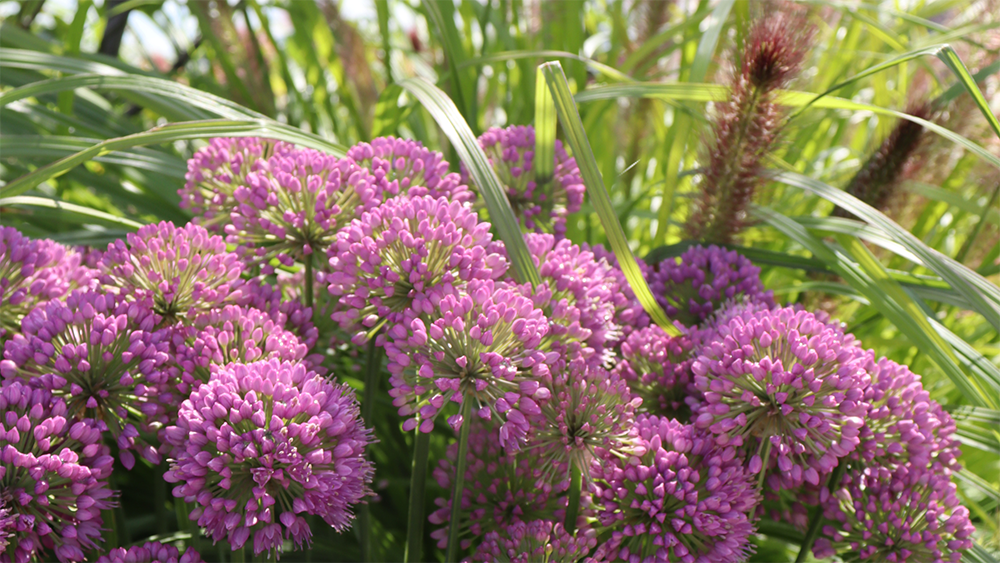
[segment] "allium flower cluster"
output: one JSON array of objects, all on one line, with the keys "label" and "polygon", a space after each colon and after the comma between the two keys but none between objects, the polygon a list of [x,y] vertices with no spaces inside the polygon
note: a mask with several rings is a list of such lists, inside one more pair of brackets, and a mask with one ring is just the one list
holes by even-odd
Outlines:
[{"label": "allium flower cluster", "polygon": [[226,251],[226,244],[220,236],[212,235],[202,227],[190,224],[179,227],[167,222],[142,226],[136,233],[127,235],[127,244],[120,239],[109,245],[101,261],[102,271],[101,281],[107,291],[117,291],[141,300],[147,297],[152,298],[154,312],[170,322],[176,319],[185,319],[199,312],[208,311],[223,303],[240,298],[239,289],[243,282],[240,278],[244,267],[237,254]]},{"label": "allium flower cluster", "polygon": [[[615,330],[609,329],[605,340],[618,344],[622,339],[634,330],[643,328],[651,324],[651,319],[635,295],[613,252],[600,245],[589,246],[583,243],[581,250],[591,252],[594,256],[595,260],[602,261],[608,265],[604,282],[608,290],[604,293],[609,296],[614,309],[613,323],[607,323]],[[645,279],[649,278],[650,267],[642,260],[637,258],[636,262]]]},{"label": "allium flower cluster", "polygon": [[225,226],[226,242],[238,245],[238,250],[247,262],[260,264],[265,274],[274,270],[269,263],[273,258],[286,267],[311,257],[313,253],[324,253],[336,238],[337,230],[348,223],[350,219],[382,203],[383,192],[372,174],[349,159],[338,159],[330,155],[310,149],[296,149],[283,154],[274,154],[261,169],[247,174],[245,182],[234,191],[236,204],[231,213],[231,224]]},{"label": "allium flower cluster", "polygon": [[554,523],[549,520],[534,520],[527,523],[517,520],[501,529],[487,533],[471,560],[486,563],[500,562],[519,563],[540,563],[573,562],[583,559],[597,544],[596,531],[589,528],[577,530],[575,536],[568,533],[561,523]]},{"label": "allium flower cluster", "polygon": [[628,447],[636,408],[643,403],[641,398],[631,396],[629,387],[621,376],[581,360],[575,360],[563,369],[555,369],[543,383],[550,388],[551,398],[543,402],[541,415],[532,420],[532,430],[529,445],[543,461],[543,470],[548,471],[569,464],[586,472],[596,452],[620,452]]},{"label": "allium flower cluster", "polygon": [[[531,449],[516,454],[506,450],[500,441],[496,426],[480,420],[472,420],[469,439],[465,483],[462,494],[461,548],[466,550],[479,543],[487,533],[502,530],[518,521],[527,522],[539,519],[562,522],[565,518],[566,499],[564,495],[569,485],[568,479],[548,480],[537,457]],[[441,548],[446,547],[451,505],[451,496],[435,499],[439,509],[432,513],[429,519],[431,523],[443,526],[430,534]],[[450,491],[457,460],[458,444],[454,443],[448,449],[446,459],[441,460],[433,472],[433,477],[443,489]],[[556,475],[566,476],[568,468],[563,465]]]},{"label": "allium flower cluster", "polygon": [[868,405],[863,394],[871,379],[865,368],[865,355],[853,338],[808,312],[784,308],[776,310],[742,314],[719,326],[717,339],[702,348],[692,367],[695,387],[704,394],[704,404],[697,408],[696,426],[714,433],[719,444],[741,446],[752,456],[748,465],[752,473],[764,472],[772,489],[795,488],[806,482],[817,486],[821,475],[831,472],[839,460],[856,449]]},{"label": "allium flower cluster", "polygon": [[319,363],[320,359],[313,356],[307,357],[309,349],[296,335],[284,328],[282,322],[277,322],[264,312],[253,308],[229,305],[197,316],[190,325],[176,328],[172,336],[174,361],[181,370],[179,385],[181,395],[188,396],[191,388],[209,380],[211,365],[222,366],[231,363],[250,363],[260,360],[274,359],[293,362],[304,361],[311,368]]},{"label": "allium flower cluster", "polygon": [[855,455],[867,464],[876,464],[889,467],[908,463],[915,468],[932,468],[939,473],[957,471],[958,442],[953,436],[957,428],[953,419],[929,394],[922,386],[919,376],[904,366],[882,357],[878,362],[870,364],[867,369],[872,379],[863,400],[870,405],[860,437],[861,442]]},{"label": "allium flower cluster", "polygon": [[110,433],[120,449],[120,458],[127,469],[135,465],[133,450],[152,463],[159,463],[159,456],[139,431],[156,431],[166,420],[163,404],[168,403],[173,386],[165,365],[168,360],[169,344],[167,331],[154,331],[159,319],[141,303],[91,291],[76,290],[64,301],[51,301],[29,314],[22,323],[22,332],[7,343],[0,371],[5,381],[20,379],[32,385],[44,387],[65,400],[68,415],[76,420],[94,419],[100,429]]},{"label": "allium flower cluster", "polygon": [[[334,313],[334,318],[347,330],[370,329],[385,318],[392,323],[400,322],[408,311],[421,315],[430,314],[442,296],[456,294],[459,286],[471,280],[490,280],[499,278],[506,272],[507,264],[503,256],[492,250],[490,224],[479,221],[476,213],[456,202],[422,196],[409,199],[401,198],[392,199],[355,220],[337,234],[337,241],[329,250],[329,292],[338,297],[343,309]],[[357,339],[363,341],[365,332],[359,332]]]},{"label": "allium flower cluster", "polygon": [[[295,334],[310,350],[319,339],[319,330],[313,325],[313,310],[305,306],[299,295],[304,276],[296,274],[289,276],[279,276],[276,284],[270,284],[258,278],[250,279],[241,288],[241,296],[235,301],[238,306],[253,308],[266,313],[277,323]],[[314,272],[317,281],[322,277],[322,272]]]},{"label": "allium flower cluster", "polygon": [[973,530],[968,509],[960,505],[956,488],[947,474],[903,464],[895,469],[876,466],[848,472],[838,488],[832,494],[825,494],[822,505],[824,516],[833,523],[824,527],[814,546],[814,554],[820,559],[848,553],[852,560],[906,562],[959,562],[962,551],[971,548]]},{"label": "allium flower cluster", "polygon": [[319,515],[329,525],[340,531],[348,527],[353,517],[350,508],[370,494],[368,486],[374,470],[365,457],[365,448],[372,440],[370,431],[364,428],[353,392],[343,385],[332,383],[300,364],[273,360],[244,364],[235,363],[214,369],[208,382],[196,388],[179,409],[177,424],[166,429],[166,437],[175,454],[165,478],[176,484],[173,495],[198,505],[190,515],[216,541],[226,538],[234,550],[242,547],[253,536],[253,553],[278,552],[284,540],[291,540],[298,548],[310,541],[311,532],[303,514]]},{"label": "allium flower cluster", "polygon": [[[468,284],[466,295],[444,295],[427,318],[435,320],[426,323],[419,317],[392,327],[387,336],[392,340],[386,344],[392,388],[390,392],[401,417],[411,417],[402,425],[406,431],[419,426],[422,432],[431,432],[436,415],[449,402],[475,401],[474,407],[479,418],[490,419],[496,415],[503,421],[500,431],[500,442],[514,449],[529,430],[528,418],[540,413],[539,402],[551,396],[548,390],[537,381],[549,374],[547,365],[554,360],[536,349],[547,330],[547,322],[542,312],[534,308],[531,301],[502,284],[496,287],[493,282],[477,280]],[[459,414],[448,419],[455,429],[463,422]]]},{"label": "allium flower cluster", "polygon": [[712,245],[707,247],[693,246],[681,255],[679,264],[674,258],[663,260],[649,271],[647,279],[652,292],[669,317],[688,326],[694,326],[703,322],[728,302],[745,299],[770,306],[774,305],[772,292],[765,291],[759,276],[761,270],[749,260],[736,252]]},{"label": "allium flower cluster", "polygon": [[547,182],[539,183],[534,162],[535,132],[533,126],[512,126],[505,128],[491,128],[478,138],[480,143],[506,190],[509,202],[522,227],[530,231],[553,233],[558,238],[564,238],[567,216],[578,211],[582,204],[585,189],[576,160],[569,156],[560,141],[556,139],[554,149],[555,157],[553,177]]},{"label": "allium flower cluster", "polygon": [[440,152],[428,150],[419,141],[407,140],[390,136],[374,138],[370,143],[362,142],[350,148],[346,156],[372,172],[384,193],[391,194],[404,194],[410,197],[429,196],[436,199],[441,197],[464,204],[473,200],[475,196],[463,182],[460,174],[448,172],[449,165]]},{"label": "allium flower cluster", "polygon": [[187,164],[186,182],[183,188],[178,190],[181,208],[189,210],[194,216],[194,221],[214,232],[221,232],[223,225],[229,221],[232,208],[237,204],[233,192],[244,183],[249,173],[265,169],[269,158],[274,154],[286,154],[293,150],[292,145],[283,142],[251,137],[241,138],[215,138],[210,140],[208,146],[196,151]]},{"label": "allium flower cluster", "polygon": [[97,559],[95,563],[203,563],[202,558],[193,547],[188,547],[183,554],[173,545],[156,542],[145,542],[147,543],[126,548],[119,547],[111,550]]},{"label": "allium flower cluster", "polygon": [[53,554],[61,562],[84,561],[85,552],[95,548],[101,539],[101,510],[112,508],[114,504],[107,481],[112,465],[112,459],[101,442],[101,433],[90,420],[73,422],[62,399],[52,397],[49,391],[29,386],[15,381],[4,385],[0,392],[0,496],[9,512],[0,531],[9,543],[0,557],[3,562],[24,563],[32,559],[45,560]]},{"label": "allium flower cluster", "polygon": [[671,419],[640,415],[636,423],[637,437],[634,455],[622,460],[618,455],[595,461],[590,472],[594,480],[594,500],[598,505],[598,519],[603,526],[612,527],[611,540],[597,548],[594,559],[608,561],[665,561],[731,563],[745,560],[750,550],[749,537],[755,530],[749,518],[759,499],[753,483],[734,447],[717,445],[711,436]]},{"label": "allium flower cluster", "polygon": [[10,510],[6,506],[6,501],[0,498],[0,553],[5,552],[10,542],[10,538],[13,534],[14,527],[16,523],[16,516],[12,515]]},{"label": "allium flower cluster", "polygon": [[622,342],[620,349],[622,361],[614,368],[627,383],[633,395],[642,399],[642,409],[653,414],[677,416],[687,410],[687,397],[697,398],[698,393],[694,387],[691,369],[694,359],[691,338],[685,335],[672,337],[656,324],[634,331]]}]

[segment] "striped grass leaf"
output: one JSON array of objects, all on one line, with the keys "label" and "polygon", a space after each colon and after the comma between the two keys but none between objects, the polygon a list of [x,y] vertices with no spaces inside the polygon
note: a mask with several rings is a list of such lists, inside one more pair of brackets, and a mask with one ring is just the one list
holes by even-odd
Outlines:
[{"label": "striped grass leaf", "polygon": [[33,196],[14,196],[0,198],[0,208],[5,208],[6,220],[17,213],[11,209],[18,209],[35,217],[81,224],[94,224],[127,229],[134,231],[143,225],[127,218],[112,215],[108,213],[87,207],[49,198]]},{"label": "striped grass leaf", "polygon": [[535,113],[534,124],[535,135],[534,168],[536,182],[541,186],[551,181],[554,173],[554,144],[556,135],[557,123],[556,109],[553,98],[550,93],[541,66],[536,71]]},{"label": "striped grass leaf", "polygon": [[549,50],[516,50],[500,52],[485,56],[469,58],[458,66],[464,68],[512,60],[533,59],[565,59],[579,61],[609,79],[624,82],[635,82],[628,74],[590,58],[564,51],[547,49]]}]

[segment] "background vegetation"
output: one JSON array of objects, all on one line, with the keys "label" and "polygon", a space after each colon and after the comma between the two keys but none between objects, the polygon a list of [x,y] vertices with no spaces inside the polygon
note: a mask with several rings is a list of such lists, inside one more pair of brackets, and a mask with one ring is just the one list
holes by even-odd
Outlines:
[{"label": "background vegetation", "polygon": [[[713,102],[726,99],[734,47],[749,19],[767,7],[743,0],[478,1],[462,2],[291,0],[189,1],[161,0],[30,0],[0,3],[0,125],[0,209],[3,224],[69,244],[101,246],[150,221],[187,222],[175,191],[184,183],[185,161],[208,137],[232,135],[271,136],[336,153],[359,141],[390,134],[412,138],[443,151],[456,170],[460,154],[446,138],[458,129],[436,119],[401,81],[420,76],[448,93],[457,111],[437,98],[438,118],[464,119],[475,135],[494,125],[532,124],[536,117],[536,66],[544,61],[561,61],[612,206],[636,255],[657,258],[678,254],[686,244],[681,227],[699,180]],[[769,158],[770,180],[755,198],[757,222],[740,239],[741,250],[763,268],[763,280],[782,300],[827,309],[868,346],[923,375],[925,387],[957,417],[964,448],[959,488],[978,530],[970,561],[995,561],[1000,547],[1000,260],[1000,139],[994,116],[1000,111],[1000,6],[996,1],[942,0],[874,3],[804,0],[818,31],[800,80],[779,98],[793,112],[778,151]],[[384,396],[372,415],[381,446],[374,449],[378,501],[371,505],[373,560],[401,561],[406,525],[412,436],[402,434],[395,411]],[[913,102],[929,100],[941,111],[884,213],[838,201],[840,191]],[[128,546],[155,534],[185,540],[192,530],[153,468],[139,465],[134,472],[117,472],[123,500],[109,542]],[[766,522],[758,539],[757,561],[794,560],[802,535],[787,526]],[[362,555],[359,534],[318,533],[312,560],[358,560]],[[591,197],[570,221],[568,236],[576,242],[608,243]],[[361,369],[379,369],[360,350],[337,350],[338,377],[361,388]],[[203,556],[225,560],[229,549],[201,543]],[[446,441],[439,431],[432,442],[431,464],[442,457]],[[427,510],[446,492],[428,483]],[[834,201],[848,207],[854,218],[831,217]],[[441,558],[427,537],[424,560]]]}]

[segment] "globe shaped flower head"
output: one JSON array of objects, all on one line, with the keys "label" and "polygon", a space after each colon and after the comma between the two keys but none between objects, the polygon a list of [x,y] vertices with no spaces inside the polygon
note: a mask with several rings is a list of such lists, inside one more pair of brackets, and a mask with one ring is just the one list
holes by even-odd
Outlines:
[{"label": "globe shaped flower head", "polygon": [[388,195],[404,194],[410,197],[427,195],[436,199],[442,197],[450,201],[465,203],[473,200],[475,196],[463,182],[460,174],[448,172],[449,165],[440,152],[428,150],[420,142],[387,136],[373,139],[370,143],[362,142],[350,148],[347,152],[347,156],[361,166],[371,171],[384,192]]},{"label": "globe shaped flower head", "polygon": [[[276,323],[295,334],[310,349],[319,341],[319,330],[313,323],[313,308],[305,306],[300,295],[304,278],[303,272],[280,276],[273,285],[258,278],[250,279],[241,288],[241,294],[234,304],[244,307],[256,309],[265,313]],[[318,285],[322,276],[322,272],[315,272]]]},{"label": "globe shaped flower head", "polygon": [[[547,364],[554,362],[536,349],[547,329],[547,321],[530,301],[503,285],[496,287],[492,281],[469,282],[466,295],[447,295],[438,302],[427,323],[418,317],[393,327],[387,334],[392,341],[386,344],[392,388],[390,392],[401,416],[409,417],[403,426],[406,431],[419,426],[422,432],[431,432],[435,418],[448,401],[475,400],[473,407],[480,419],[501,419],[500,442],[516,449],[529,429],[528,418],[541,413],[538,402],[550,396],[548,389],[539,383],[539,379],[549,374]],[[455,429],[462,423],[461,415],[455,415],[448,420]],[[410,331],[402,329],[408,323]]]},{"label": "globe shaped flower head", "polygon": [[53,397],[49,391],[13,381],[0,388],[0,502],[8,512],[0,529],[7,544],[0,557],[4,563],[26,563],[30,560],[51,560],[52,556],[63,562],[84,560],[86,551],[96,548],[101,538],[101,511],[114,507],[113,496],[107,482],[113,462],[106,447],[101,444],[101,433],[90,420],[74,421],[69,415],[64,400]]},{"label": "globe shaped flower head", "polygon": [[532,430],[528,444],[543,461],[543,470],[548,471],[571,464],[585,473],[596,453],[623,452],[629,445],[635,410],[642,402],[641,398],[633,398],[627,384],[621,376],[577,358],[562,369],[556,368],[544,383],[551,391],[551,398],[543,402],[541,415],[532,419]]},{"label": "globe shaped flower head", "polygon": [[922,386],[920,377],[905,366],[884,358],[868,368],[872,380],[863,400],[870,405],[860,437],[861,442],[854,455],[866,464],[892,467],[907,463],[914,467],[932,468],[938,473],[957,471],[957,458],[960,452],[955,434],[957,427],[953,419],[929,394]]},{"label": "globe shaped flower head", "polygon": [[434,309],[434,302],[448,294],[455,294],[461,285],[471,280],[489,280],[501,277],[508,267],[504,257],[492,249],[489,223],[480,222],[474,212],[456,202],[422,196],[409,199],[396,198],[363,215],[338,233],[336,243],[329,249],[329,292],[338,297],[342,308],[332,316],[346,330],[355,330],[357,341],[364,341],[364,330],[370,330],[382,319],[395,323],[402,321],[406,311],[429,315]]},{"label": "globe shaped flower head", "polygon": [[693,326],[701,323],[728,301],[745,297],[751,301],[774,305],[772,292],[764,290],[760,277],[760,269],[738,253],[712,245],[708,247],[693,246],[682,254],[679,262],[672,258],[661,261],[648,273],[647,278],[652,292],[669,317],[688,326]]},{"label": "globe shaped flower head", "polygon": [[553,233],[558,238],[564,238],[567,216],[578,211],[582,204],[585,189],[576,160],[569,156],[559,140],[555,140],[553,178],[539,183],[534,160],[535,142],[535,132],[533,126],[512,126],[505,128],[491,128],[479,137],[479,142],[489,159],[506,191],[509,202],[522,227],[529,231]]},{"label": "globe shaped flower head", "polygon": [[192,547],[188,547],[183,554],[175,546],[158,542],[147,542],[141,545],[137,545],[127,548],[114,548],[98,558],[96,563],[203,563],[202,557]]},{"label": "globe shaped flower head", "polygon": [[322,255],[335,240],[337,231],[354,217],[381,204],[383,195],[373,175],[349,159],[341,159],[312,149],[296,149],[286,153],[272,155],[262,169],[248,174],[244,183],[233,192],[236,204],[231,213],[231,224],[225,226],[226,241],[237,246],[240,253],[248,263],[261,265],[264,273],[273,272],[272,259],[285,266],[311,259],[314,252]]},{"label": "globe shaped flower head", "polygon": [[323,360],[321,356],[309,355],[307,346],[292,332],[284,328],[281,318],[277,323],[272,317],[257,309],[231,305],[197,316],[190,325],[177,328],[173,334],[173,359],[182,372],[179,379],[180,391],[185,397],[190,394],[190,388],[209,380],[211,365],[222,366],[233,362],[250,363],[260,360],[273,359],[294,362],[304,361],[313,370]]},{"label": "globe shaped flower head", "polygon": [[831,523],[823,527],[814,547],[814,553],[819,559],[840,555],[846,560],[855,561],[925,562],[932,563],[961,561],[963,550],[971,549],[973,528],[968,509],[960,505],[956,488],[947,475],[921,467],[903,465],[893,469],[875,466],[847,472],[837,489],[831,494],[824,489],[823,514]]},{"label": "globe shaped flower head", "polygon": [[755,531],[749,517],[759,500],[754,484],[733,447],[717,445],[712,437],[671,419],[640,415],[636,421],[637,438],[632,457],[609,456],[593,463],[591,473],[600,524],[612,530],[611,539],[597,548],[595,561],[665,561],[726,563],[744,561],[749,554],[749,536]]},{"label": "globe shaped flower head", "polygon": [[89,269],[81,266],[81,255],[59,244],[47,239],[29,239],[12,227],[0,227],[0,339],[10,332],[19,332],[21,319],[37,306],[51,300],[63,297],[71,288],[86,285],[90,282]]},{"label": "globe shaped flower head", "polygon": [[554,523],[549,520],[534,520],[527,523],[517,520],[501,529],[488,532],[471,560],[487,563],[497,562],[514,563],[553,563],[564,562],[571,563],[583,559],[597,544],[596,530],[588,528],[577,530],[575,536],[568,533],[561,523]]},{"label": "globe shaped flower head", "polygon": [[224,224],[230,220],[230,212],[236,204],[234,193],[237,188],[244,184],[249,173],[266,169],[268,160],[273,154],[286,154],[294,149],[293,145],[283,142],[251,137],[236,138],[212,138],[206,147],[198,150],[187,163],[186,183],[178,192],[180,199],[180,207],[193,213],[195,222],[214,232],[221,232]]},{"label": "globe shaped flower head", "polygon": [[672,337],[656,324],[629,333],[622,343],[620,349],[622,361],[615,368],[627,383],[633,395],[642,398],[642,409],[653,414],[676,416],[686,414],[688,409],[688,398],[698,393],[694,388],[691,367],[694,361],[691,338],[686,335]]},{"label": "globe shaped flower head", "polygon": [[159,319],[139,302],[129,302],[115,296],[89,291],[75,290],[64,302],[52,301],[28,315],[21,324],[23,333],[7,343],[0,371],[5,381],[19,380],[48,389],[56,396],[65,400],[68,415],[76,420],[92,419],[117,442],[122,463],[129,469],[134,465],[134,451],[155,465],[161,459],[141,432],[154,432],[166,422],[164,405],[174,388],[166,367],[169,349],[168,333],[164,330],[153,331]]},{"label": "globe shaped flower head", "polygon": [[[500,531],[518,521],[532,521],[538,519],[561,522],[565,519],[566,499],[565,493],[570,486],[566,476],[568,469],[564,464],[561,470],[548,475],[541,468],[540,458],[531,449],[515,453],[509,451],[501,444],[497,427],[489,422],[473,418],[471,424],[466,467],[466,479],[462,494],[461,547],[465,549],[478,546],[489,532]],[[429,516],[430,523],[442,526],[431,533],[440,548],[445,548],[450,525],[451,495],[436,499],[439,508]],[[432,472],[434,479],[444,490],[451,491],[457,460],[458,444],[454,443],[447,449],[447,455]],[[578,522],[583,525],[585,521],[582,515]]]},{"label": "globe shaped flower head", "polygon": [[173,495],[197,505],[189,516],[215,540],[226,539],[235,551],[252,539],[254,553],[277,553],[286,539],[300,547],[310,542],[311,532],[304,515],[317,515],[339,532],[348,527],[353,517],[351,507],[368,497],[373,468],[365,458],[365,449],[372,439],[370,430],[364,428],[353,392],[348,387],[332,382],[307,369],[304,364],[271,360],[245,364],[234,363],[215,368],[208,382],[196,388],[181,405],[176,425],[166,428],[166,438],[174,453],[165,479],[176,484]]},{"label": "globe shaped flower head", "polygon": [[772,311],[746,312],[719,326],[716,340],[702,348],[692,367],[695,387],[704,394],[704,404],[698,407],[695,421],[698,427],[713,432],[720,444],[742,447],[750,459],[749,466],[753,473],[761,472],[761,480],[766,478],[772,489],[795,488],[806,482],[818,486],[821,475],[831,472],[840,459],[855,451],[868,406],[863,394],[871,379],[865,368],[865,355],[853,338],[808,312],[785,308]]},{"label": "globe shaped flower head", "polygon": [[237,255],[226,250],[226,244],[220,236],[210,234],[202,227],[190,224],[179,227],[167,222],[142,226],[136,233],[127,235],[127,244],[119,239],[108,246],[101,263],[103,273],[100,279],[107,291],[120,293],[142,300],[147,297],[152,299],[154,312],[170,323],[210,310],[223,303],[239,298],[244,266]]},{"label": "globe shaped flower head", "polygon": [[[600,245],[589,246],[582,243],[581,249],[593,254],[595,260],[606,265],[602,267],[603,277],[602,285],[607,288],[602,294],[608,296],[613,310],[612,320],[604,323],[606,328],[603,335],[595,332],[595,338],[602,338],[612,348],[618,347],[623,338],[635,330],[651,325],[651,319],[635,295],[613,252]],[[650,268],[643,260],[636,258],[637,265],[644,277],[648,280]]]}]

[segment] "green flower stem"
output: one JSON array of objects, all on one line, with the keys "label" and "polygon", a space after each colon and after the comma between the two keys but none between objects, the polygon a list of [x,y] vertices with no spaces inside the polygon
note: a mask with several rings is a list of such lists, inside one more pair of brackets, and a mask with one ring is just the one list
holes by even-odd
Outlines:
[{"label": "green flower stem", "polygon": [[[812,512],[805,537],[802,543],[797,557],[794,563],[803,563],[810,552],[815,541],[818,537],[823,519],[822,514],[822,506],[815,506]],[[841,461],[835,468],[830,477],[827,486],[828,490],[832,493],[835,490],[842,479],[847,465],[846,461]]]},{"label": "green flower stem", "polygon": [[314,280],[312,260],[312,255],[310,254],[305,257],[304,284],[305,305],[310,308],[313,307],[314,301]]},{"label": "green flower stem", "polygon": [[470,420],[472,401],[469,397],[463,397],[461,412],[462,425],[459,434],[455,477],[452,495],[447,546],[445,562],[450,563],[459,561],[459,544],[461,509],[461,500],[465,483],[466,462],[471,424]]},{"label": "green flower stem", "polygon": [[424,491],[426,482],[427,466],[430,438],[430,434],[420,432],[419,427],[415,430],[414,455],[411,478],[406,546],[404,554],[404,563],[410,563],[422,560],[422,548],[424,517]]},{"label": "green flower stem", "polygon": [[231,554],[231,563],[245,563],[246,561],[245,546],[235,550]]},{"label": "green flower stem", "polygon": [[567,532],[571,534],[575,533],[575,526],[579,510],[582,485],[582,471],[575,463],[571,463],[571,475],[570,488],[568,494],[568,502],[564,526]]},{"label": "green flower stem", "polygon": [[[373,426],[372,416],[377,392],[382,361],[382,356],[374,338],[368,341],[366,360],[364,386],[361,407],[361,414],[366,426]],[[371,516],[370,505],[366,502],[360,506],[358,518],[359,524],[361,556],[362,561],[372,561],[371,536]]]}]

